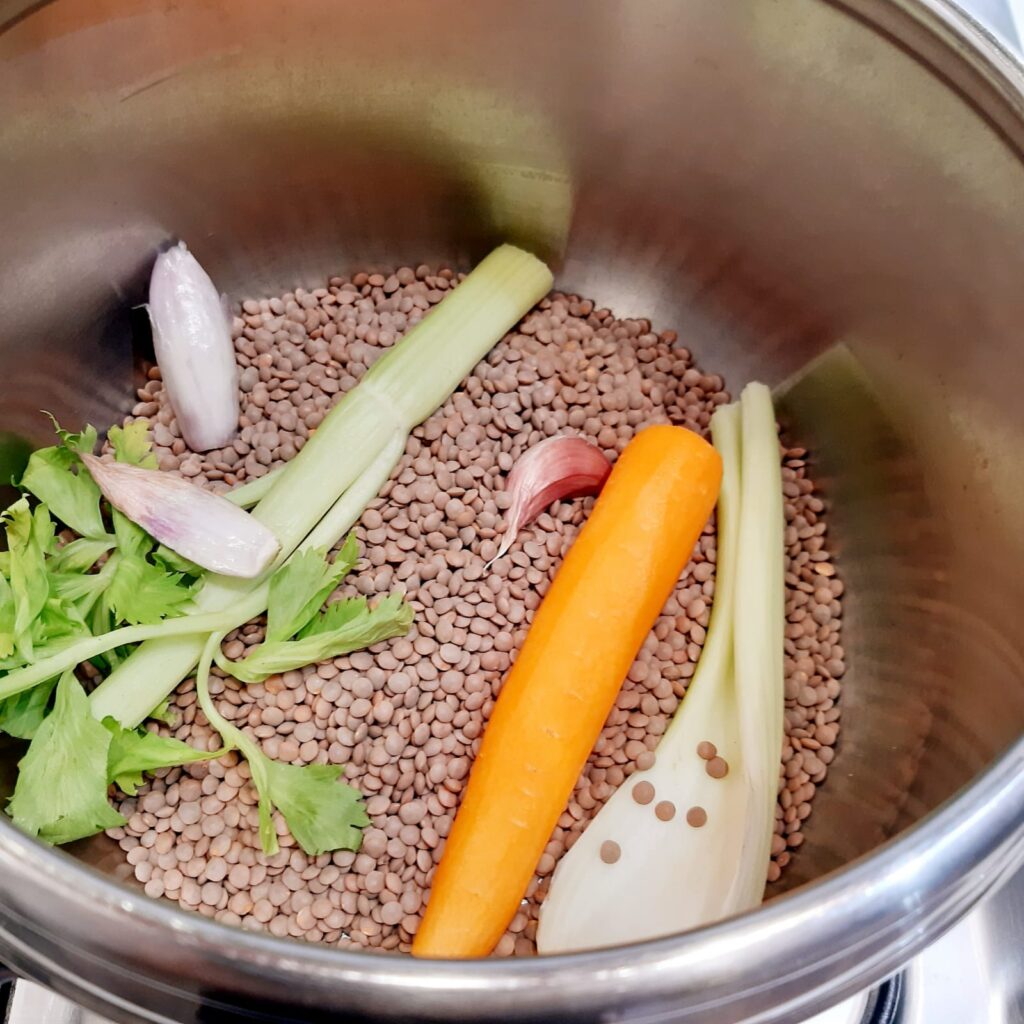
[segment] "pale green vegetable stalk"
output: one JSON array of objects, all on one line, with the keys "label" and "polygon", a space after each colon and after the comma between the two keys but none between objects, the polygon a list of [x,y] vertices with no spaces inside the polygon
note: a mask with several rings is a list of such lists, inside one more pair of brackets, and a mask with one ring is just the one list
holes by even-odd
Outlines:
[{"label": "pale green vegetable stalk", "polygon": [[[765,386],[753,383],[744,390],[741,402],[716,411],[711,425],[714,442],[723,459],[723,479],[719,502],[716,592],[706,642],[686,697],[657,749],[653,768],[635,773],[611,798],[559,864],[541,911],[537,942],[540,953],[550,954],[646,940],[695,928],[756,906],[762,899],[770,853],[782,742],[784,601],[783,552],[784,523],[779,449],[770,394]],[[696,748],[703,740],[712,742],[730,767],[724,779],[711,778]],[[644,781],[655,787],[654,800],[644,805],[634,800],[633,788]],[[610,865],[601,858],[601,845],[609,840],[619,844],[620,858]],[[687,811],[697,806],[707,813],[706,825],[696,828],[687,823]],[[653,809],[666,800],[676,809],[671,821],[660,820]]]},{"label": "pale green vegetable stalk", "polygon": [[736,686],[740,703],[740,736],[751,791],[757,795],[751,803],[744,852],[744,905],[736,909],[746,909],[761,903],[770,853],[784,732],[785,528],[780,449],[771,392],[765,385],[750,384],[742,392],[742,490],[735,601],[734,640]]},{"label": "pale green vegetable stalk", "polygon": [[[279,566],[322,521],[326,524],[317,536],[317,546],[336,542],[386,481],[410,431],[438,408],[486,353],[551,287],[552,275],[544,264],[524,251],[505,244],[490,254],[446,298],[376,363],[323,421],[316,433],[276,479],[251,513],[272,530],[281,545]],[[116,668],[90,697],[93,713],[101,719],[110,715],[129,728],[144,719],[197,664],[204,643],[201,635],[153,640],[144,644]],[[196,602],[200,612],[227,611],[251,592],[252,582],[209,576]]]}]

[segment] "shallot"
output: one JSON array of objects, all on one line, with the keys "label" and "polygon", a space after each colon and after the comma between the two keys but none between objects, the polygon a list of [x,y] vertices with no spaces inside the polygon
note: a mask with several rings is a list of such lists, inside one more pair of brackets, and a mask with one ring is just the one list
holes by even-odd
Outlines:
[{"label": "shallot", "polygon": [[220,574],[253,579],[266,569],[279,551],[279,544],[273,533],[254,517],[222,497],[165,472],[147,469],[125,463],[107,462],[83,451],[80,456],[102,493],[113,506],[163,544],[200,566]]},{"label": "shallot", "polygon": [[510,550],[519,531],[529,524],[552,502],[599,493],[611,470],[611,464],[596,446],[580,437],[563,435],[545,439],[528,450],[512,468],[507,481],[506,491],[511,497],[504,535],[494,560],[501,557]]},{"label": "shallot", "polygon": [[221,298],[211,279],[182,242],[157,257],[151,276],[148,306],[156,355],[166,390],[184,439],[194,452],[224,447],[234,436],[237,429],[239,406],[237,368],[228,317]]}]

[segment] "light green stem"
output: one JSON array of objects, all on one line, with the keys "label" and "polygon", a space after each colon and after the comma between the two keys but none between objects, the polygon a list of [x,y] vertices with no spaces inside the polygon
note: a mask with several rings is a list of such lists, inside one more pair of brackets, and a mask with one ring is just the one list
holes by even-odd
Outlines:
[{"label": "light green stem", "polygon": [[216,630],[227,632],[259,614],[265,609],[268,589],[264,583],[242,601],[225,611],[198,613],[165,620],[155,624],[126,626],[95,637],[88,637],[69,645],[59,652],[25,667],[8,673],[0,679],[0,700],[32,688],[114,648],[142,642],[158,637],[187,637],[202,636]]},{"label": "light green stem", "polygon": [[196,691],[199,704],[211,725],[221,736],[226,749],[239,749],[247,759],[255,759],[252,755],[252,749],[255,745],[244,733],[221,716],[214,705],[208,689],[209,676],[213,662],[224,638],[225,633],[212,633],[205,641],[197,667],[196,676]]},{"label": "light green stem", "polygon": [[284,467],[282,466],[274,469],[260,477],[223,493],[224,497],[241,508],[248,509],[256,505],[265,497],[280,478]]},{"label": "light green stem", "polygon": [[257,743],[221,715],[216,708],[209,693],[209,679],[212,663],[220,647],[224,634],[211,634],[206,641],[201,652],[196,673],[196,691],[199,704],[211,725],[221,736],[225,749],[238,749],[248,762],[251,776],[260,798],[261,827],[260,834],[263,851],[267,856],[274,856],[279,850],[279,843],[270,815],[270,807],[264,802],[270,789],[266,757]]},{"label": "light green stem", "polygon": [[299,546],[298,551],[315,550],[329,550],[343,538],[359,519],[366,508],[384,487],[405,451],[406,434],[395,434],[362,475],[339,499]]}]

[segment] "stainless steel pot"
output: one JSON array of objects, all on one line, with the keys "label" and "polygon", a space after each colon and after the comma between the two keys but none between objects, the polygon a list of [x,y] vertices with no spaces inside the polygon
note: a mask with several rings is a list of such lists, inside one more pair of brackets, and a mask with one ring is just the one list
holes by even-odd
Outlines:
[{"label": "stainless steel pot", "polygon": [[674,328],[709,366],[777,382],[838,342],[845,346],[788,390],[783,414],[811,448],[834,505],[833,526],[849,591],[843,750],[820,798],[788,884],[811,883],[740,919],[658,943],[558,959],[447,964],[343,953],[235,931],[146,899],[131,887],[105,839],[70,853],[45,849],[0,823],[0,955],[20,970],[110,1014],[155,1021],[199,1019],[199,1004],[247,1006],[277,1020],[790,1022],[886,975],[946,928],[1021,862],[1024,827],[1024,531],[1024,430],[1021,257],[1024,247],[1024,74],[1011,58],[942,0],[562,0],[558,3],[432,0],[356,4],[306,0],[285,7],[260,0],[0,0],[0,425],[10,439],[41,437],[40,407],[68,420],[108,422],[127,408],[133,379],[128,308],[140,299],[155,248],[170,236],[186,237],[222,286],[235,294],[314,281],[348,266],[450,258],[467,263],[503,236],[529,243],[558,261],[560,284]]}]

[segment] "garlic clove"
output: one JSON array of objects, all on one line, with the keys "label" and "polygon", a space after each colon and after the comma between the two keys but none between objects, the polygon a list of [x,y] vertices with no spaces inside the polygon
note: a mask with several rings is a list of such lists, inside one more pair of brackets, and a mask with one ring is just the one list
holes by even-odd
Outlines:
[{"label": "garlic clove", "polygon": [[271,531],[251,515],[222,497],[166,472],[145,469],[125,463],[107,462],[83,452],[80,457],[103,494],[112,505],[156,539],[182,556],[213,572],[245,578],[255,578],[270,565],[279,550],[279,543]]},{"label": "garlic clove", "polygon": [[506,490],[511,496],[511,503],[505,519],[506,527],[498,552],[492,562],[506,554],[512,546],[519,531],[530,523],[547,507],[555,501],[599,493],[611,470],[611,463],[596,446],[580,437],[563,435],[545,439],[532,447],[516,462],[508,476]]},{"label": "garlic clove", "polygon": [[230,325],[224,302],[207,273],[182,242],[157,257],[151,276],[148,308],[157,360],[165,387],[184,439],[193,451],[204,451],[224,447],[237,432],[239,408],[238,374]]}]

